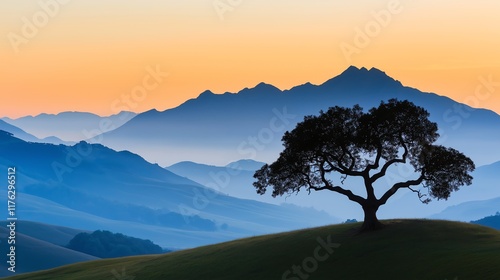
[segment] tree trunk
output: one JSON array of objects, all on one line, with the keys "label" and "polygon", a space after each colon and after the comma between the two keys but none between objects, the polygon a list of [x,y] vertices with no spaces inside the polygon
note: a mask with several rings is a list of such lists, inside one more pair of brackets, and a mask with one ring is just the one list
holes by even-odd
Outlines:
[{"label": "tree trunk", "polygon": [[378,219],[376,215],[379,206],[369,203],[366,204],[368,205],[363,205],[364,215],[364,221],[362,226],[360,230],[361,232],[366,231],[370,231],[379,229],[384,226],[383,225]]}]

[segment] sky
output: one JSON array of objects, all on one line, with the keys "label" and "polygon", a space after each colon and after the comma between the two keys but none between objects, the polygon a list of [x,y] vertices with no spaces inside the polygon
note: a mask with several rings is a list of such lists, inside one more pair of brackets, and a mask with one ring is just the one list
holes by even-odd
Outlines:
[{"label": "sky", "polygon": [[94,0],[1,0],[0,5],[0,95],[0,116],[16,117],[66,111],[86,111],[105,116],[124,110],[142,112],[154,108],[162,110],[174,107],[208,89],[216,93],[233,92],[264,82],[286,89],[308,82],[319,84],[339,74],[350,65],[379,68],[405,85],[446,96],[475,107],[486,108],[500,112],[500,1],[488,0],[467,1],[461,0],[422,1],[394,0],[311,1],[299,0]]}]

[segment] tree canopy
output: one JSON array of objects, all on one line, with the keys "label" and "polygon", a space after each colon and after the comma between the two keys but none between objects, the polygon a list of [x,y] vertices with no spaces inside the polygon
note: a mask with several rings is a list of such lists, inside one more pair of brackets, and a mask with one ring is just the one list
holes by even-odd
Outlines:
[{"label": "tree canopy", "polygon": [[[433,198],[440,199],[447,199],[453,191],[457,191],[462,185],[471,185],[472,177],[469,173],[475,169],[473,161],[455,149],[434,144],[439,137],[437,124],[429,120],[429,114],[425,109],[405,100],[390,99],[386,102],[381,102],[379,106],[366,112],[358,105],[348,108],[336,106],[320,112],[319,116],[307,116],[291,131],[287,131],[282,138],[284,149],[274,163],[265,165],[254,174],[254,184],[259,194],[264,194],[269,186],[273,187],[272,197],[298,192],[304,188],[308,191],[328,190],[339,193],[362,206],[365,214],[363,229],[374,229],[381,226],[376,216],[376,210],[398,191],[405,188],[416,192],[422,202],[427,203]],[[387,174],[389,168],[397,164],[410,164],[417,175],[413,179],[396,183],[389,187],[381,197],[375,197],[374,183]],[[344,179],[351,176],[362,178],[366,189],[366,197],[355,194],[344,184]],[[328,174],[339,173],[343,178],[335,182]],[[419,185],[428,190],[426,194],[413,188]]]},{"label": "tree canopy", "polygon": [[114,233],[106,231],[97,230],[90,234],[85,232],[77,234],[69,243],[67,247],[70,249],[74,250],[98,257],[103,258],[112,258],[137,255],[152,254],[159,254],[164,252],[162,248],[149,240],[145,240],[128,236],[118,233]]}]

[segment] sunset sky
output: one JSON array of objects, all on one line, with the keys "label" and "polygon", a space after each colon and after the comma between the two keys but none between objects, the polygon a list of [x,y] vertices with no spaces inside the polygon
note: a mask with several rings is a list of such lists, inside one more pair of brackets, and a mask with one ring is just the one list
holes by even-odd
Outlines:
[{"label": "sunset sky", "polygon": [[[447,96],[476,107],[487,108],[500,112],[500,2],[492,0],[393,1],[355,0],[351,1],[259,0],[58,0],[1,0],[0,5],[0,72],[1,116],[16,117],[66,111],[86,111],[104,115],[114,114],[118,108],[141,112],[154,108],[162,110],[176,106],[208,89],[217,93],[234,92],[264,82],[286,89],[307,82],[319,84],[340,73],[350,65],[379,68],[406,85]],[[125,102],[123,98],[135,92],[141,96]],[[150,72],[156,69],[162,73],[154,79]],[[142,91],[145,79],[148,89]]]}]

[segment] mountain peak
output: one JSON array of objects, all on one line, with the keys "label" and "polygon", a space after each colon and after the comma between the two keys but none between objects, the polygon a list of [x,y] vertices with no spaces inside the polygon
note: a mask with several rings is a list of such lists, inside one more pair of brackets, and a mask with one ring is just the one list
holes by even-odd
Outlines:
[{"label": "mountain peak", "polygon": [[353,75],[360,75],[358,76],[365,75],[377,75],[380,77],[385,77],[393,80],[395,80],[390,77],[384,72],[378,68],[372,67],[368,69],[364,67],[359,68],[355,66],[349,66],[347,69],[342,72],[339,76]]},{"label": "mountain peak", "polygon": [[372,87],[401,87],[402,85],[400,82],[394,79],[389,76],[384,72],[374,67],[368,69],[364,67],[359,68],[355,66],[350,66],[344,71],[339,75],[325,82],[322,86],[343,88],[347,87],[352,88],[353,84],[363,88]]},{"label": "mountain peak", "polygon": [[363,72],[367,72],[368,71],[367,68],[363,67],[359,68],[355,66],[352,65],[350,66],[345,70],[341,73],[341,75],[349,73]]},{"label": "mountain peak", "polygon": [[252,89],[266,89],[279,90],[278,88],[270,84],[264,83],[266,82],[262,82],[258,84]]},{"label": "mountain peak", "polygon": [[237,93],[240,94],[246,94],[250,93],[251,94],[264,94],[277,93],[281,93],[281,90],[273,85],[262,82],[253,87],[254,88],[246,88]]},{"label": "mountain peak", "polygon": [[214,93],[210,90],[205,90],[205,91],[201,93],[198,97],[199,98],[201,98],[214,95]]}]

